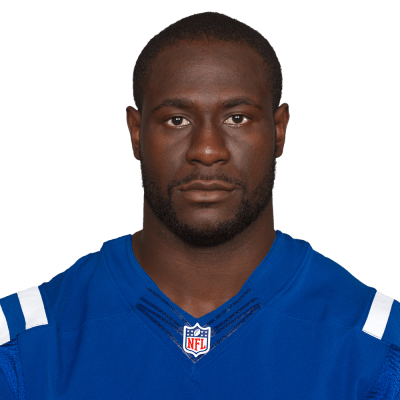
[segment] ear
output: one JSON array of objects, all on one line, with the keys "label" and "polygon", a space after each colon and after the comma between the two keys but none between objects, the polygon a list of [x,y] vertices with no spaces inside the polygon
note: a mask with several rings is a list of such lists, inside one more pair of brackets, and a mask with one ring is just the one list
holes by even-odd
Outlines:
[{"label": "ear", "polygon": [[140,126],[141,118],[139,111],[129,105],[126,110],[127,114],[127,123],[131,138],[132,146],[134,155],[136,159],[140,160],[139,151]]},{"label": "ear", "polygon": [[279,106],[276,110],[274,114],[274,121],[276,129],[276,157],[280,157],[282,155],[285,142],[286,135],[286,131],[290,116],[289,113],[289,108],[288,104],[284,103]]}]

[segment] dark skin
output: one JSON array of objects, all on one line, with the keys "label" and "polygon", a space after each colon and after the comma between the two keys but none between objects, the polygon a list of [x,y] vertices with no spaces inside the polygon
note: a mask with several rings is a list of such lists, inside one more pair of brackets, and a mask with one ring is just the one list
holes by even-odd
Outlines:
[{"label": "dark skin", "polygon": [[[245,183],[249,194],[259,185],[274,158],[282,155],[289,116],[288,104],[283,104],[273,113],[270,95],[261,58],[252,48],[244,44],[210,41],[181,42],[163,50],[154,61],[149,86],[144,95],[142,113],[131,107],[127,107],[127,118],[135,159],[140,159],[159,186],[163,195],[167,197],[167,187],[172,180],[184,178],[192,173],[211,175],[221,173]],[[177,237],[158,219],[145,200],[143,229],[132,236],[133,251],[141,266],[169,299],[194,317],[198,318],[214,310],[234,296],[269,251],[275,238],[272,199],[257,220],[232,239],[218,246],[198,247],[190,245]],[[185,191],[179,186],[172,191],[172,200],[179,220],[200,227],[208,228],[234,217],[244,192],[238,187],[216,191],[197,190]],[[165,99],[181,99],[180,104]]]}]

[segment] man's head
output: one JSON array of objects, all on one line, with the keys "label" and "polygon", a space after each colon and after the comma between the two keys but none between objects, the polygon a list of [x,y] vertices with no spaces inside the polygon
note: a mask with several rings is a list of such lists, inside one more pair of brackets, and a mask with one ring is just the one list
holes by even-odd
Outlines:
[{"label": "man's head", "polygon": [[134,99],[140,113],[142,112],[143,102],[143,98],[149,83],[152,70],[152,63],[159,53],[167,47],[183,41],[219,40],[220,41],[246,44],[259,54],[263,61],[266,81],[272,97],[272,102],[273,112],[279,106],[282,90],[282,79],[281,66],[274,50],[266,39],[258,32],[252,28],[241,22],[225,15],[213,12],[204,12],[206,13],[197,14],[184,18],[169,26],[151,39],[142,51],[138,58],[134,69],[133,78],[133,85]]},{"label": "man's head", "polygon": [[150,41],[138,59],[134,74],[134,92],[138,111],[129,106],[127,116],[135,157],[141,161],[145,206],[180,239],[194,246],[215,246],[230,240],[250,226],[271,205],[272,191],[275,175],[275,158],[281,156],[289,116],[287,104],[278,107],[281,93],[281,76],[279,63],[272,48],[260,34],[240,22],[216,13],[204,13],[185,18],[166,29]]}]

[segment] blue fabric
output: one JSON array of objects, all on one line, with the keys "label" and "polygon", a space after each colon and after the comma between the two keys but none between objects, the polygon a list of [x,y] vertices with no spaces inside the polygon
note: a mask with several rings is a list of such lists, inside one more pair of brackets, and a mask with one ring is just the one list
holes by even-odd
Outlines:
[{"label": "blue fabric", "polygon": [[[391,341],[399,337],[398,304],[395,300],[388,324],[388,333],[380,340],[362,331],[375,291],[360,282],[336,263],[314,251],[308,243],[278,232],[273,246],[236,295],[215,310],[199,318],[195,318],[170,300],[157,286],[139,264],[133,254],[130,235],[106,242],[100,251],[84,257],[64,273],[40,286],[49,324],[32,328],[20,334],[16,342],[0,347],[3,357],[0,381],[0,389],[3,381],[21,397],[21,389],[26,391],[26,400],[85,399],[206,399],[273,399],[364,400],[375,391],[375,400],[394,397],[398,388],[398,348]],[[198,356],[185,352],[183,331],[198,324],[205,331],[210,327],[210,351]],[[24,374],[18,373],[18,358]]]},{"label": "blue fabric", "polygon": [[13,294],[0,300],[0,304],[2,308],[6,318],[10,335],[10,339],[14,339],[17,335],[25,330],[25,320],[23,314],[17,294]]},{"label": "blue fabric", "polygon": [[396,301],[393,304],[391,310],[390,315],[382,340],[388,343],[392,343],[399,347],[400,347],[400,331],[399,327],[400,319],[400,303]]},{"label": "blue fabric", "polygon": [[[16,400],[26,400],[25,392],[21,361],[20,359],[19,350],[17,339],[15,339],[0,347],[0,371],[9,388],[12,392]],[[0,399],[4,400],[1,395]]]},{"label": "blue fabric", "polygon": [[261,307],[259,300],[255,297],[250,288],[243,287],[241,291],[216,315],[203,322],[201,318],[196,321],[189,315],[186,317],[191,321],[187,321],[183,315],[160,293],[148,288],[135,307],[147,318],[143,318],[144,322],[147,322],[150,328],[156,331],[160,330],[167,335],[161,335],[163,340],[168,344],[171,339],[178,347],[194,364],[206,356],[205,353],[196,357],[190,354],[184,352],[182,345],[183,339],[183,325],[192,326],[198,321],[203,328],[211,327],[212,331],[211,339],[213,343],[210,350],[212,350],[235,332],[250,318],[254,316]]},{"label": "blue fabric", "polygon": [[16,399],[5,379],[1,372],[0,373],[0,388],[1,400],[16,400]]},{"label": "blue fabric", "polygon": [[370,392],[366,397],[366,400],[395,400],[399,394],[400,390],[400,348],[392,344],[389,349],[388,353],[378,377],[373,387]]}]

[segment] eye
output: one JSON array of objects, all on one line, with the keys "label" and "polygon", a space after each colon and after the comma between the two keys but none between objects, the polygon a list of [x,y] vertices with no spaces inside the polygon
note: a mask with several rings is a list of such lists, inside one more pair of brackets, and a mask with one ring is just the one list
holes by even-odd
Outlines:
[{"label": "eye", "polygon": [[237,115],[234,115],[225,120],[224,123],[230,125],[236,125],[236,126],[245,124],[248,120],[244,115],[240,114],[235,114]]},{"label": "eye", "polygon": [[174,117],[173,117],[166,121],[167,125],[174,127],[182,127],[190,124],[190,122],[185,118],[178,116]]}]

